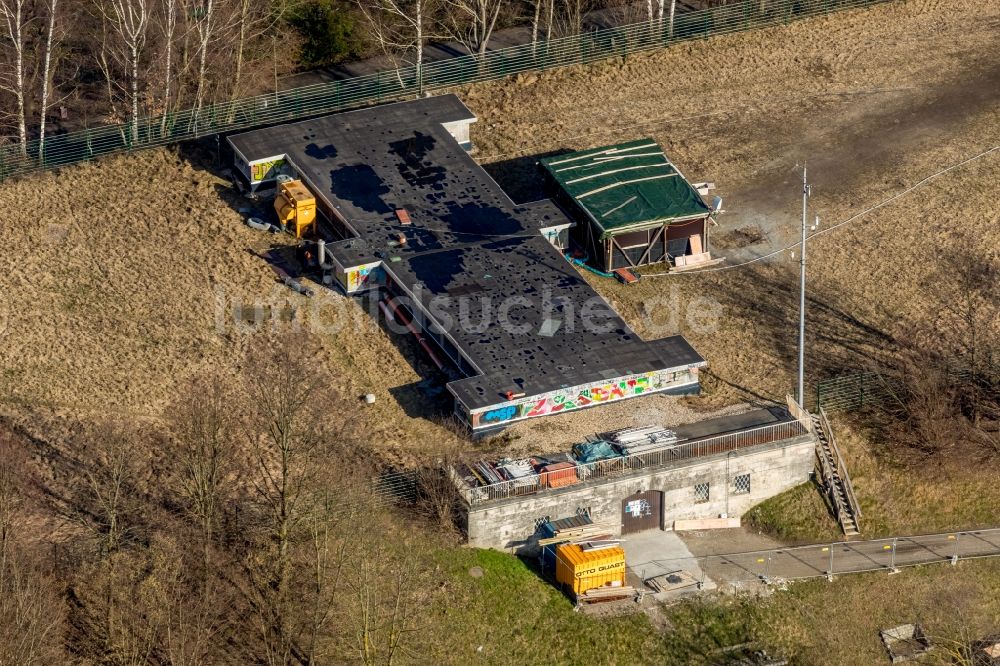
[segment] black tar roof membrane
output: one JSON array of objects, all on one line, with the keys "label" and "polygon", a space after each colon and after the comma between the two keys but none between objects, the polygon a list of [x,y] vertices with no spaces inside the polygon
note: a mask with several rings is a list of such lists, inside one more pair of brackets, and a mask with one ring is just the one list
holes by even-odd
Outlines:
[{"label": "black tar roof membrane", "polygon": [[[644,372],[701,364],[705,361],[680,335],[644,343],[542,235],[538,229],[571,223],[550,200],[516,206],[441,124],[474,117],[454,94],[344,113],[232,136],[229,142],[250,161],[284,153],[324,199],[337,208],[360,237],[326,246],[341,264],[349,266],[381,260],[391,280],[415,298],[482,374],[449,383],[450,390],[470,409],[504,403],[506,391],[533,395]],[[401,225],[394,211],[406,208],[413,224]],[[401,232],[408,238],[405,247],[394,246]]]}]

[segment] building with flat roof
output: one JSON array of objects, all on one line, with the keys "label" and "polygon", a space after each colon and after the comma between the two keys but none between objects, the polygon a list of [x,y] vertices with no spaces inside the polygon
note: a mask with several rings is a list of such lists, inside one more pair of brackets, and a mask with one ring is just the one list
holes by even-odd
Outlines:
[{"label": "building with flat roof", "polygon": [[557,200],[581,222],[575,233],[579,245],[586,249],[591,265],[608,272],[666,261],[677,267],[698,264],[710,260],[708,240],[711,211],[700,195],[652,139],[641,139],[625,143],[544,158],[539,161]]},{"label": "building with flat roof", "polygon": [[681,335],[643,342],[563,257],[571,221],[551,200],[516,205],[468,153],[469,127],[476,118],[454,94],[342,113],[231,136],[235,165],[252,186],[265,185],[282,173],[301,178],[316,196],[319,210],[340,238],[325,244],[323,260],[348,295],[376,291],[390,317],[407,325],[432,356],[447,358],[456,378],[446,386],[454,397],[455,413],[477,434],[492,432],[516,420],[566,412],[656,392],[689,393],[698,391],[698,370],[707,363]]}]

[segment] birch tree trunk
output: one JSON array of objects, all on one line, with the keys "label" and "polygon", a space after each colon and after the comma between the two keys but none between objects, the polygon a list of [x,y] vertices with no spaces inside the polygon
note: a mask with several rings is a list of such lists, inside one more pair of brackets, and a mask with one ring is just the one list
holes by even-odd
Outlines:
[{"label": "birch tree trunk", "polygon": [[235,99],[239,94],[239,89],[242,78],[245,46],[247,37],[249,9],[250,7],[250,0],[240,0],[240,9],[239,30],[235,69],[235,78],[232,97]]},{"label": "birch tree trunk", "polygon": [[[150,16],[147,0],[112,0],[110,11],[103,9],[105,15],[121,42],[121,49],[114,49],[124,61],[124,67],[128,81],[127,95],[128,101],[130,129],[130,137],[133,144],[138,142],[140,61],[143,54],[147,38],[147,30]],[[106,76],[114,76],[107,67]]]},{"label": "birch tree trunk", "polygon": [[671,0],[669,15],[669,37],[673,39],[674,33],[674,25],[676,5],[676,0]]},{"label": "birch tree trunk", "polygon": [[24,53],[25,49],[24,36],[24,29],[27,21],[25,17],[26,9],[26,0],[0,0],[0,14],[3,18],[7,35],[10,40],[14,53],[14,65],[13,80],[4,87],[15,96],[17,107],[18,138],[22,155],[27,155],[27,131],[25,101],[25,88]]},{"label": "birch tree trunk", "polygon": [[541,0],[535,0],[533,17],[531,25],[531,42],[534,49],[537,44],[538,39],[541,4]]},{"label": "birch tree trunk", "polygon": [[419,96],[423,94],[423,43],[424,39],[423,20],[424,0],[416,0],[415,7],[415,18],[414,22],[415,34],[415,46],[416,52],[415,57],[418,92]]},{"label": "birch tree trunk", "polygon": [[205,0],[204,16],[195,24],[199,35],[199,51],[198,74],[196,86],[195,117],[196,128],[199,119],[198,115],[203,105],[204,101],[206,82],[208,48],[211,40],[213,27],[212,22],[214,14],[214,0]]},{"label": "birch tree trunk", "polygon": [[49,7],[49,18],[46,36],[45,52],[42,73],[42,87],[39,136],[39,159],[44,163],[44,146],[46,134],[46,122],[49,103],[51,59],[54,43],[54,38],[58,0],[51,0]]},{"label": "birch tree trunk", "polygon": [[164,28],[165,49],[164,60],[164,91],[162,115],[160,130],[161,136],[165,135],[168,114],[170,110],[171,96],[171,88],[173,69],[173,45],[176,29],[176,0],[164,0],[165,23]]}]

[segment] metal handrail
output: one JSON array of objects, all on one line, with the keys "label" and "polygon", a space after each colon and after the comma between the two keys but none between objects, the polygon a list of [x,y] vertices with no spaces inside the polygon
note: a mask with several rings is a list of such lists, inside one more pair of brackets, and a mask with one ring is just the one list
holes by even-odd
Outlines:
[{"label": "metal handrail", "polygon": [[46,137],[43,155],[37,138],[28,142],[24,149],[17,143],[0,146],[0,181],[10,176],[92,160],[103,155],[121,153],[265,125],[296,120],[415,96],[427,91],[504,78],[521,72],[540,71],[663,48],[673,43],[784,24],[796,19],[816,16],[842,9],[864,8],[894,0],[745,0],[736,3],[679,14],[671,27],[668,21],[649,21],[601,29],[578,35],[456,57],[426,64],[419,70],[414,66],[253,96],[121,123],[107,125]]},{"label": "metal handrail", "polygon": [[788,439],[809,432],[797,420],[774,424],[770,424],[743,431],[721,435],[691,442],[667,446],[658,450],[589,463],[581,463],[553,472],[543,472],[493,484],[471,487],[459,480],[463,496],[470,505],[534,494],[538,492],[559,487],[559,482],[565,478],[571,468],[576,478],[570,485],[618,476],[636,470],[665,466],[679,461],[713,455]]},{"label": "metal handrail", "polygon": [[851,505],[850,507],[855,516],[856,521],[860,520],[861,516],[861,510],[856,498],[851,480],[847,469],[835,440],[834,434],[824,409],[820,407],[819,411],[823,427],[829,439],[830,446],[836,457],[836,463]]}]

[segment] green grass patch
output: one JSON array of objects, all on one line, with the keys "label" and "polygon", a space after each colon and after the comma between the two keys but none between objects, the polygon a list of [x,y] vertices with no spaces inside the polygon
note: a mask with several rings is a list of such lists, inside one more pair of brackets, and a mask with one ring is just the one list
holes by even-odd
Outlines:
[{"label": "green grass patch", "polygon": [[743,517],[744,524],[787,543],[808,543],[840,540],[843,536],[838,524],[831,515],[819,488],[813,481],[795,487],[756,506]]},{"label": "green grass patch", "polygon": [[[751,607],[741,602],[713,603],[694,601],[655,611],[655,622],[638,606],[625,615],[598,617],[575,611],[573,603],[527,563],[515,557],[494,551],[465,549],[445,549],[437,552],[438,565],[446,571],[448,589],[444,600],[434,608],[435,622],[447,628],[447,638],[434,658],[448,662],[561,664],[568,663],[607,664],[719,664],[724,657],[721,649],[751,640]],[[482,567],[483,577],[475,578],[468,573],[472,567]]]},{"label": "green grass patch", "polygon": [[[878,636],[878,630],[909,622],[920,622],[939,647],[939,654],[927,663],[951,663],[952,653],[961,645],[996,630],[1000,611],[1000,560],[961,561],[956,567],[945,564],[909,568],[894,576],[881,572],[837,577],[832,583],[822,579],[796,583],[765,598],[708,597],[657,610],[652,617],[639,610],[626,616],[596,617],[574,611],[572,603],[524,562],[505,553],[447,547],[434,553],[447,590],[427,613],[426,632],[434,637],[432,650],[423,656],[428,662],[500,664],[663,664],[722,665],[732,663],[741,653],[726,651],[727,647],[746,643],[790,659],[792,664],[866,665],[885,662],[885,654]],[[482,567],[483,577],[469,576],[471,567]]]}]

